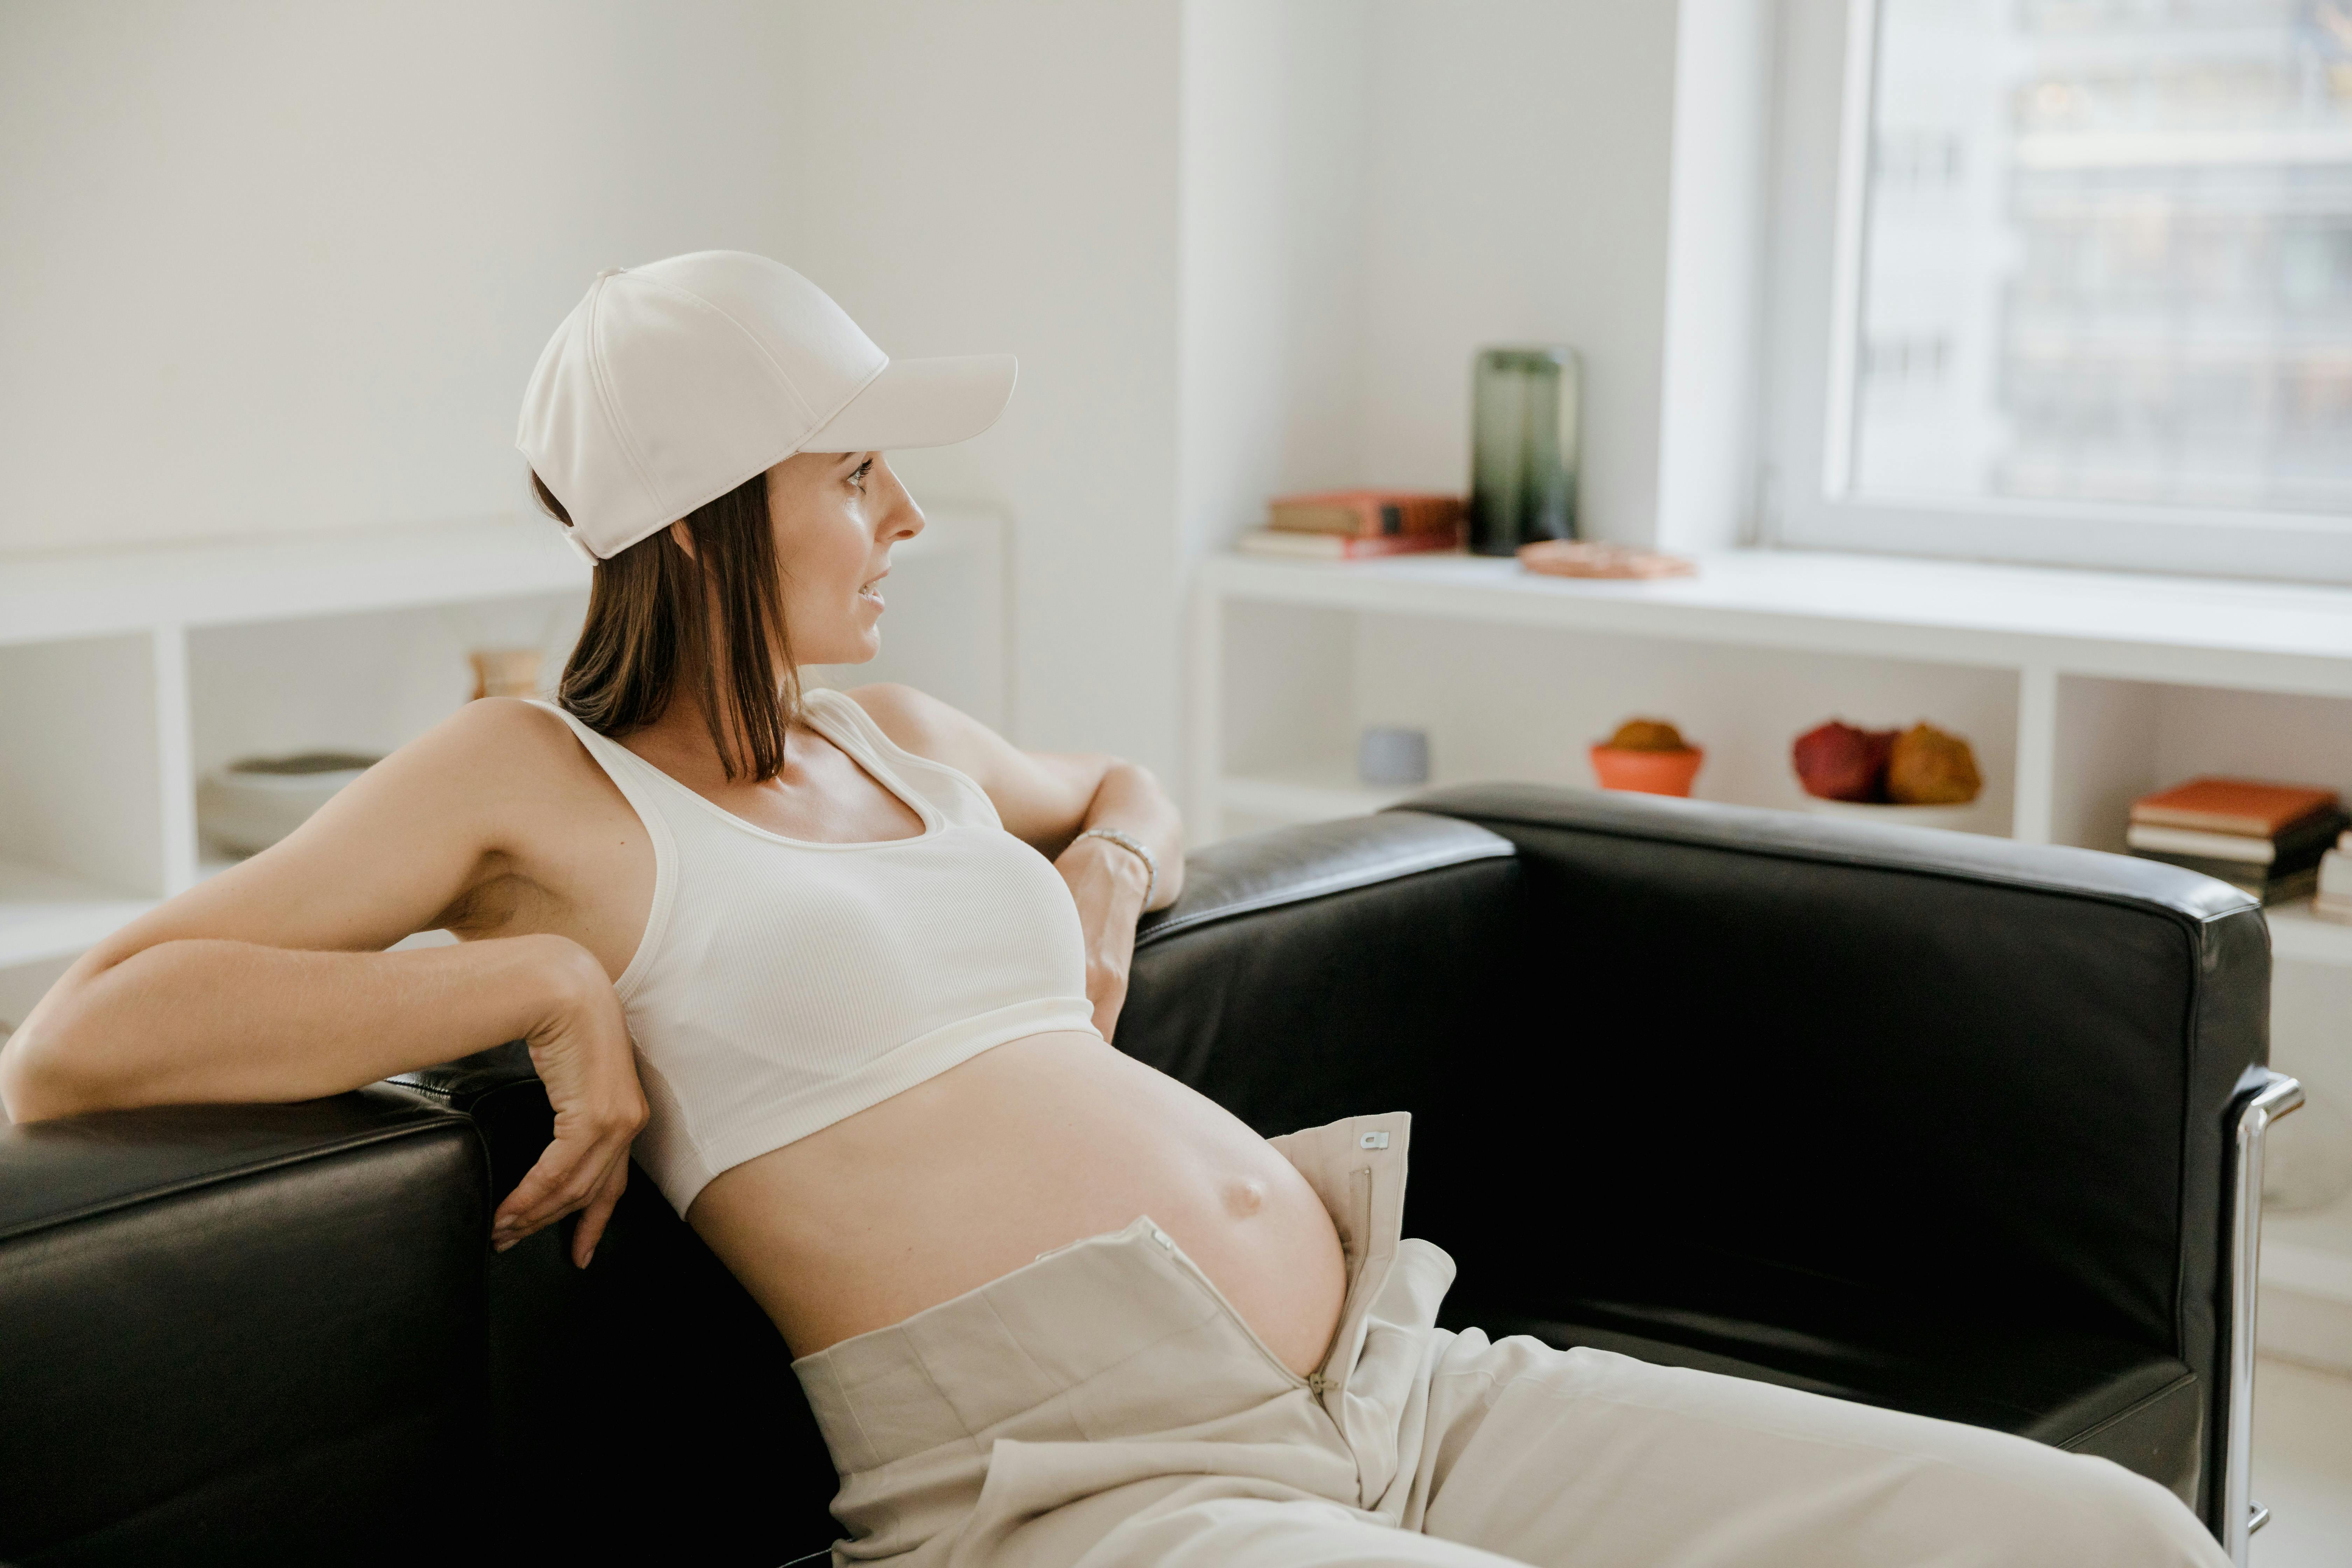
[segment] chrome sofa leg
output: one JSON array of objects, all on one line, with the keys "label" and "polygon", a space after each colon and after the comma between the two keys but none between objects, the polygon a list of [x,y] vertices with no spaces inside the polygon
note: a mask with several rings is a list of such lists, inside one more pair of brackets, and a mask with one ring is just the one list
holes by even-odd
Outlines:
[{"label": "chrome sofa leg", "polygon": [[2228,1351],[2229,1402],[2225,1436],[2222,1542],[2235,1568],[2248,1568],[2251,1535],[2269,1520],[2269,1510],[2252,1500],[2251,1472],[2261,1213],[2265,1139],[2271,1122],[2303,1105],[2305,1093],[2297,1079],[2268,1071],[2267,1081],[2246,1100],[2237,1118],[2231,1211],[2232,1230],[2229,1263],[2231,1316]]}]

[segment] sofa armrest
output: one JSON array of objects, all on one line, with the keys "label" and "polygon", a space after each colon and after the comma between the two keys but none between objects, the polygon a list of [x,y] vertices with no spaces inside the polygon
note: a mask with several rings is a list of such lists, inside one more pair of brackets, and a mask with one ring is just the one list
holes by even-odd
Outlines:
[{"label": "sofa armrest", "polygon": [[487,1461],[480,1342],[488,1212],[481,1148],[466,1121],[378,1089],[299,1105],[181,1107],[100,1113],[0,1129],[0,1362],[7,1366],[0,1428],[0,1556],[16,1561],[373,1562],[389,1551],[429,1554],[433,1542],[467,1522],[470,1487],[443,1484]]},{"label": "sofa armrest", "polygon": [[449,1062],[397,1075],[387,1082],[430,1103],[469,1118],[481,1134],[488,1158],[489,1196],[493,1208],[513,1190],[553,1136],[553,1110],[523,1041],[517,1039]]},{"label": "sofa armrest", "polygon": [[[1532,1295],[1574,1289],[1587,1268],[1625,1279],[1721,1264],[1853,1283],[1895,1300],[1988,1321],[2066,1322],[2175,1355],[2219,1392],[2229,1108],[2242,1078],[2266,1059],[2269,935],[2255,902],[2227,885],[2152,861],[2006,840],[1650,797],[1499,785],[1434,792],[1410,805],[1486,826],[1517,847],[1526,891],[1519,1033],[1533,1047],[1516,1105],[1545,1104],[1559,1132],[1541,1163],[1544,1184],[1589,1196],[1576,1255],[1524,1279]],[[1530,1161],[1496,1178],[1537,1180]]]}]

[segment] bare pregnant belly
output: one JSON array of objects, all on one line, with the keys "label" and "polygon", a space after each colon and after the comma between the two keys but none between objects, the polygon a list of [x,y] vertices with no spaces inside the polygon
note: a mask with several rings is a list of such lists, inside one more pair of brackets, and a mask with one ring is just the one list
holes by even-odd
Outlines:
[{"label": "bare pregnant belly", "polygon": [[722,1173],[689,1207],[688,1221],[767,1310],[797,1356],[892,1323],[997,1279],[1059,1246],[1150,1216],[1174,1237],[1280,1361],[1303,1375],[1318,1365],[1339,1322],[1345,1269],[1333,1222],[1304,1178],[1265,1141],[1214,1102],[1087,1035],[1057,1032],[1008,1043],[802,1141]]}]

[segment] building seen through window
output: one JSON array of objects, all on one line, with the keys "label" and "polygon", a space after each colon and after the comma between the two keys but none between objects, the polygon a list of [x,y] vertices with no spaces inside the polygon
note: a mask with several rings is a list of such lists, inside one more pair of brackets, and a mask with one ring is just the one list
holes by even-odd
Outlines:
[{"label": "building seen through window", "polygon": [[2352,0],[1879,0],[1853,382],[1851,492],[1886,499],[2128,502],[2242,512],[2352,513]]}]

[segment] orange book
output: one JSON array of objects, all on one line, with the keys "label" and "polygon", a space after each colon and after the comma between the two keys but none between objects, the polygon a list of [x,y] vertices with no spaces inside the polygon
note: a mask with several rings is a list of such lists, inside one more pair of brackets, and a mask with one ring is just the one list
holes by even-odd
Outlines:
[{"label": "orange book", "polygon": [[1464,501],[1456,495],[1372,489],[1319,492],[1276,498],[1269,503],[1269,527],[1278,531],[1333,534],[1362,539],[1419,535],[1442,535],[1450,540],[1459,531],[1464,517]]},{"label": "orange book", "polygon": [[2131,807],[2130,821],[2267,839],[2306,817],[2336,805],[2337,795],[2332,790],[2220,778],[2199,778],[2140,798]]}]

